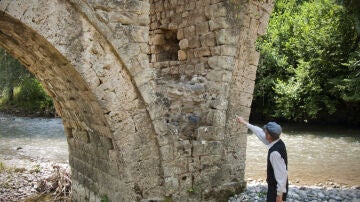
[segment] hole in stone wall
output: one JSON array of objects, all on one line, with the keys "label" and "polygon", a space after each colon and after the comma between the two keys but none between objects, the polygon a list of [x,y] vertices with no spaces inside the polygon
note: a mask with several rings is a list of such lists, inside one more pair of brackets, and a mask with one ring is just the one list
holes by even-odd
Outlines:
[{"label": "hole in stone wall", "polygon": [[178,60],[178,51],[180,50],[178,38],[177,40],[177,30],[161,30],[162,32],[158,34],[158,38],[160,39],[160,43],[157,44],[156,47],[158,53],[156,57],[157,58],[157,62],[169,61],[173,61]]}]

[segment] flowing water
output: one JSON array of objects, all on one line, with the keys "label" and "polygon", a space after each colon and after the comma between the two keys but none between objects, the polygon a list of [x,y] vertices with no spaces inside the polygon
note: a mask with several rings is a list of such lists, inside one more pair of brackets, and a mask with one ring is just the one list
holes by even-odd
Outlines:
[{"label": "flowing water", "polygon": [[[345,127],[325,126],[298,126],[300,125],[288,126],[284,125],[281,138],[285,143],[287,148],[289,177],[290,182],[294,184],[311,185],[320,183],[324,184],[330,181],[349,186],[360,185],[360,129],[350,129]],[[246,178],[257,179],[266,179],[267,148],[263,143],[259,141],[255,135],[250,132],[247,143],[246,168]]]},{"label": "flowing water", "polygon": [[[329,180],[346,185],[360,185],[360,130],[352,130],[345,127],[341,128],[317,127],[303,127],[296,125],[294,126],[284,126],[281,137],[287,146],[289,166],[289,180],[293,183],[313,185],[311,184],[324,183]],[[0,115],[0,162],[17,166],[25,164],[29,161],[35,161],[63,163],[68,162],[68,151],[66,139],[61,119],[25,118]],[[266,166],[267,148],[259,141],[255,135],[249,134],[247,143],[246,170],[246,178],[258,179],[259,178],[265,179],[266,173]]]},{"label": "flowing water", "polygon": [[6,116],[0,116],[0,161],[5,163],[5,165],[9,165],[17,167],[26,167],[29,162],[45,162],[68,163],[68,147],[61,119],[59,118],[29,118]]}]

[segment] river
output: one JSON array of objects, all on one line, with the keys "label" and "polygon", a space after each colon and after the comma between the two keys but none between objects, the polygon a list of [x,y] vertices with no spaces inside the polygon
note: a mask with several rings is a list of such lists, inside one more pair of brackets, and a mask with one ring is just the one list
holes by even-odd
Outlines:
[{"label": "river", "polygon": [[[285,126],[284,125],[281,137],[287,146],[289,166],[289,179],[292,184],[310,185],[332,181],[347,186],[360,185],[360,130],[351,129],[344,127],[316,127],[293,125]],[[19,167],[23,167],[27,165],[29,161],[34,161],[64,163],[68,162],[68,148],[61,119],[57,118],[48,119],[42,118],[28,118],[5,116],[0,116],[0,161],[8,165]],[[245,177],[253,179],[265,179],[266,171],[266,166],[267,148],[259,141],[255,135],[249,133],[248,137],[247,148]]]},{"label": "river", "polygon": [[68,163],[68,147],[61,118],[26,118],[0,115],[0,162],[6,163],[4,165],[15,167],[27,167],[29,162],[45,162]]}]

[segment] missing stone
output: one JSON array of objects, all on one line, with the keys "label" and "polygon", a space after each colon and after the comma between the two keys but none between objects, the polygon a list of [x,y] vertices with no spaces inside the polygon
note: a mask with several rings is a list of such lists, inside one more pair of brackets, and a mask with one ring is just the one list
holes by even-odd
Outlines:
[{"label": "missing stone", "polygon": [[173,61],[177,61],[178,59],[178,51],[180,50],[178,38],[177,40],[177,30],[169,30],[161,29],[161,31],[155,35],[154,40],[155,38],[155,47],[156,53],[155,51],[156,58],[156,62]]}]

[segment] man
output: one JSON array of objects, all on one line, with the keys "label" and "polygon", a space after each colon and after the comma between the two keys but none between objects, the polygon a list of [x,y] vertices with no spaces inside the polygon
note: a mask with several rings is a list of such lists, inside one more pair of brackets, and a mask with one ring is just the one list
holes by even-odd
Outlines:
[{"label": "man", "polygon": [[282,131],[282,129],[280,125],[274,122],[268,122],[262,129],[249,123],[245,121],[243,117],[237,117],[237,121],[247,126],[264,144],[268,146],[267,169],[267,181],[268,185],[267,202],[277,202],[286,201],[288,186],[287,163],[287,156],[286,147],[283,141],[279,138]]}]

